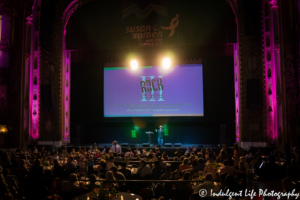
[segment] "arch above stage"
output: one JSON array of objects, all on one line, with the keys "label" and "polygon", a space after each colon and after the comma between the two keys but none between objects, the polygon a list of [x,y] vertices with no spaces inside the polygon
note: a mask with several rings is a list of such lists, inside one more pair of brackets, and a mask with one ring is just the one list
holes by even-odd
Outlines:
[{"label": "arch above stage", "polygon": [[[61,50],[62,54],[61,65],[62,70],[61,87],[61,92],[62,90],[61,97],[62,97],[61,102],[61,124],[62,138],[65,142],[69,142],[70,138],[70,114],[69,116],[70,110],[70,92],[69,90],[70,86],[66,83],[70,82],[70,73],[66,71],[70,67],[71,61],[71,54],[66,49],[66,40],[67,26],[70,19],[72,15],[77,9],[90,2],[92,2],[95,0],[74,0],[68,4],[63,11],[61,19],[61,25],[62,45]],[[237,43],[232,51],[234,52],[235,61],[235,77],[240,77],[239,72],[239,43]],[[241,126],[239,125],[240,119],[239,111],[243,110],[239,108],[239,103],[240,95],[236,99],[236,116],[239,120],[236,120],[236,130],[237,142],[239,139],[239,135]],[[238,23],[237,17],[238,11],[238,5],[236,0],[225,0],[230,6],[235,16],[236,20],[236,26]],[[235,82],[235,87],[236,93],[240,93],[239,88],[239,78],[237,78]],[[239,33],[237,30],[237,35]]]},{"label": "arch above stage", "polygon": [[[235,117],[236,115],[235,126],[236,142],[251,141],[268,141],[264,134],[258,134],[259,131],[267,133],[268,127],[263,119],[257,122],[254,116],[257,115],[247,111],[246,104],[247,101],[246,96],[246,79],[253,78],[247,72],[249,65],[255,61],[257,61],[256,65],[261,65],[262,61],[258,51],[261,51],[261,35],[253,37],[245,34],[244,7],[238,4],[238,0],[225,0],[231,8],[236,20],[237,38],[237,44],[235,44],[233,49],[234,55],[234,68],[235,102]],[[57,63],[58,70],[60,73],[60,77],[56,85],[57,91],[56,97],[59,104],[56,109],[59,114],[58,124],[55,129],[60,135],[62,141],[69,142],[70,140],[70,98],[71,77],[70,75],[71,53],[67,49],[66,42],[67,26],[73,13],[78,9],[90,2],[96,2],[92,0],[76,0],[66,3],[60,2],[57,10],[59,11],[56,15],[59,20],[55,23],[54,40],[56,57],[54,63]],[[245,120],[249,120],[249,116],[253,122],[252,127],[257,127],[256,131],[248,131],[252,129],[245,124]],[[261,71],[254,76],[260,79],[263,75],[263,71]],[[258,111],[265,119],[267,114],[261,110]],[[256,47],[260,46],[260,49],[249,48],[252,44]],[[251,135],[254,132],[256,136],[249,139],[249,134]],[[40,123],[41,124],[45,123],[44,116]],[[264,78],[262,81],[261,85],[265,86]],[[250,63],[249,60],[254,59]]]},{"label": "arch above stage", "polygon": [[[8,140],[1,136],[4,145],[17,138],[13,143],[24,145],[45,141],[52,145],[53,141],[69,141],[70,131],[69,126],[64,126],[70,124],[70,111],[69,106],[70,96],[67,92],[70,88],[70,53],[65,45],[71,37],[64,35],[70,32],[67,27],[80,11],[94,2],[99,2],[104,6],[118,1],[67,0],[51,1],[26,0],[22,3],[13,0],[0,5],[0,12],[2,16],[2,32],[5,55],[12,44],[14,48],[9,53],[11,59],[6,63],[6,57],[0,59],[4,64],[1,87],[6,103],[2,104],[3,118],[6,124],[11,124],[12,129],[9,133],[11,139]],[[210,8],[215,8],[222,4],[228,10],[233,11],[237,28],[238,44],[233,48],[234,54],[234,74],[235,94],[236,134],[241,144],[249,142],[246,146],[265,143],[277,142],[278,146],[283,146],[288,142],[299,141],[299,97],[299,87],[297,61],[298,49],[294,48],[299,38],[295,32],[295,26],[300,18],[296,14],[299,10],[298,1],[273,0],[217,0]],[[140,18],[147,16],[151,10],[165,17],[165,9],[157,7],[138,7],[144,13],[138,14]],[[136,14],[135,6],[130,7],[124,15],[119,3],[117,18],[127,20]],[[170,16],[160,25],[166,27],[175,16],[180,13],[172,12]],[[195,59],[199,49],[194,48],[196,53],[186,57]],[[111,6],[107,11],[107,16],[111,16]],[[107,61],[122,61],[108,57]],[[201,0],[206,6],[210,3],[206,0]],[[182,15],[186,7],[182,2]],[[195,23],[195,29],[203,27]],[[5,21],[10,21],[14,26],[10,26]],[[200,7],[194,6],[193,12]],[[141,26],[136,23],[132,27]],[[294,27],[289,30],[284,27]],[[72,59],[72,64],[78,61]],[[72,53],[73,58],[78,54]],[[108,26],[104,30],[111,30]],[[165,35],[171,34],[167,30]],[[184,16],[180,15],[179,20]],[[7,92],[5,88],[10,88]],[[252,96],[256,98],[248,98]]]}]

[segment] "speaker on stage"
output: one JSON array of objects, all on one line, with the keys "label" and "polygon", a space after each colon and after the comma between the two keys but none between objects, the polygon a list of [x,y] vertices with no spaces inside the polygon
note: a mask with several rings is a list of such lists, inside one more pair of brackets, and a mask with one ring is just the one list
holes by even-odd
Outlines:
[{"label": "speaker on stage", "polygon": [[122,143],[122,145],[120,146],[124,147],[128,147],[130,145],[127,143]]},{"label": "speaker on stage", "polygon": [[174,143],[174,147],[181,147],[181,143]]},{"label": "speaker on stage", "polygon": [[165,143],[165,147],[172,147],[172,143]]},{"label": "speaker on stage", "polygon": [[143,143],[143,147],[150,147],[150,144],[148,143]]}]

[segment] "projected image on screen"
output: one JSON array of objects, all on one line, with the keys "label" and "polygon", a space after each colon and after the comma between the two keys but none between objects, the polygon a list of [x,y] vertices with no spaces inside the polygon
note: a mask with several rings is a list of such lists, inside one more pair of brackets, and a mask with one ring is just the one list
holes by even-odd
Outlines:
[{"label": "projected image on screen", "polygon": [[141,67],[137,70],[133,70],[129,68],[121,67],[114,67],[104,68],[104,117],[148,117],[171,116],[204,116],[203,93],[203,83],[202,64],[190,64],[186,65],[178,65],[172,68],[166,69],[161,67],[151,66]]}]

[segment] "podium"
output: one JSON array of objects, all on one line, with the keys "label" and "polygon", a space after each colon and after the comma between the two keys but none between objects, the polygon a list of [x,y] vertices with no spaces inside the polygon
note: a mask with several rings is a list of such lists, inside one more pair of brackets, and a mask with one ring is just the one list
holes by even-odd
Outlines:
[{"label": "podium", "polygon": [[152,142],[152,138],[153,132],[151,131],[147,131],[146,133],[148,136],[148,143],[151,144]]}]

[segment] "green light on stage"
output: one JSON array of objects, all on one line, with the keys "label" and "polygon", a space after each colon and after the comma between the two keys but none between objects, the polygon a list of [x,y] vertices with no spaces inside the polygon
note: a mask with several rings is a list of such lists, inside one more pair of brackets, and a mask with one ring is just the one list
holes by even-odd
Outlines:
[{"label": "green light on stage", "polygon": [[164,125],[163,126],[164,132],[164,136],[168,136],[168,125],[166,124]]},{"label": "green light on stage", "polygon": [[134,125],[134,127],[133,127],[136,132],[140,132],[139,131],[140,128],[138,126]]},{"label": "green light on stage", "polygon": [[136,138],[136,131],[134,130],[132,130],[132,134],[131,132],[132,136],[132,138]]}]

